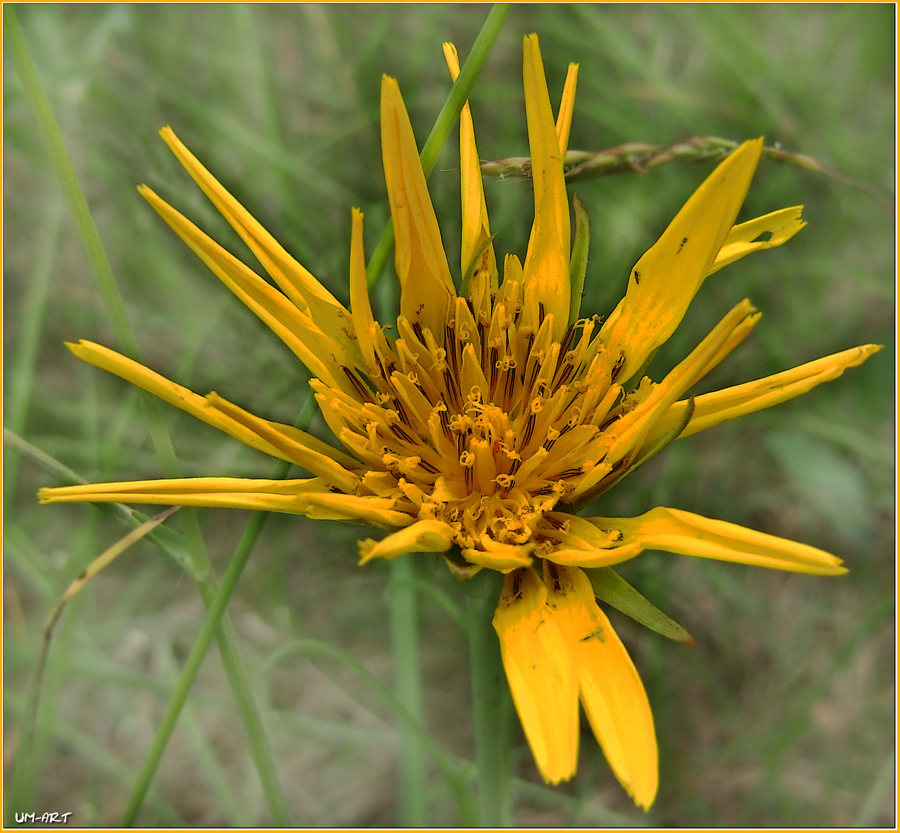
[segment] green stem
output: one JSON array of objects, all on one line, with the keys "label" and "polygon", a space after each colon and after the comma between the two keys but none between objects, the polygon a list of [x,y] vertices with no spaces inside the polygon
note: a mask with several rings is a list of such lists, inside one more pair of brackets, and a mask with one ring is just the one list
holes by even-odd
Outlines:
[{"label": "green stem", "polygon": [[[418,625],[414,553],[391,560],[389,592],[390,599],[396,698],[419,725],[423,724],[423,702],[418,644]],[[428,814],[426,796],[426,755],[419,734],[405,722],[400,724],[400,824],[405,827],[428,827]]]},{"label": "green stem", "polygon": [[268,514],[263,511],[256,511],[252,515],[239,545],[218,587],[212,593],[207,583],[201,584],[201,593],[207,606],[207,613],[171,696],[120,821],[121,826],[132,826],[146,795],[176,723],[213,638],[219,634],[218,644],[226,670],[233,666],[239,673],[239,689],[248,695],[236,697],[254,757],[275,824],[279,826],[289,826],[289,817],[260,716],[250,695],[245,671],[234,650],[234,634],[229,620],[224,618],[225,609],[241,575]]},{"label": "green stem", "polygon": [[[245,670],[236,649],[233,628],[225,610],[269,513],[257,510],[252,515],[220,585],[211,595],[202,589],[207,614],[164,713],[121,820],[122,827],[133,824],[206,653],[220,623],[218,643],[225,668],[236,671],[234,679],[229,675],[248,738],[250,748],[267,800],[274,825],[289,826],[290,818],[263,724],[250,693]],[[315,405],[312,397],[308,397],[295,423],[297,427],[308,427]],[[271,479],[284,479],[291,468],[290,463],[282,461],[275,466]]]},{"label": "green stem", "polygon": [[[426,179],[433,169],[439,155],[471,92],[487,58],[512,8],[512,4],[494,4],[489,13],[434,124],[420,154],[421,163]],[[378,282],[393,248],[394,236],[393,223],[389,221],[381,236],[367,268],[367,280],[370,288]]]},{"label": "green stem", "polygon": [[508,751],[509,747],[508,732],[510,701],[502,663],[499,643],[491,622],[500,592],[502,576],[492,571],[482,571],[483,592],[480,596],[467,598],[467,613],[473,698],[472,708],[478,776],[479,822],[481,827],[505,827],[510,825],[511,802]]}]

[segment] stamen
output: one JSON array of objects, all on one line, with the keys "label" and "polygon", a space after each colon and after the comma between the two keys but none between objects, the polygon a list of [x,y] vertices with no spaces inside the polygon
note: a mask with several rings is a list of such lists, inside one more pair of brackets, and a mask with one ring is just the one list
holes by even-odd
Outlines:
[{"label": "stamen", "polygon": [[509,412],[516,381],[515,364],[513,359],[510,363],[510,367],[507,371],[507,376],[504,390],[503,405],[503,410]]},{"label": "stamen", "polygon": [[565,385],[574,372],[575,368],[573,355],[567,353],[565,361],[565,365],[554,386],[554,391]]},{"label": "stamen", "polygon": [[446,407],[445,405],[442,409],[443,402],[439,402],[437,406],[440,421],[443,432],[447,439],[452,441],[453,437],[452,433],[450,429],[449,418]]},{"label": "stamen", "polygon": [[557,475],[557,479],[562,480],[562,479],[571,478],[582,475],[584,473],[581,468],[572,468],[574,469],[569,469]]},{"label": "stamen", "polygon": [[530,331],[526,333],[526,344],[525,353],[526,357],[530,357],[532,348],[535,340],[536,336],[534,331]]},{"label": "stamen", "polygon": [[547,561],[547,571],[553,584],[553,593],[561,593],[562,585],[559,579],[559,573],[556,565],[551,561]]},{"label": "stamen", "polygon": [[545,514],[542,519],[545,524],[557,530],[562,530],[564,523],[551,515]]},{"label": "stamen", "polygon": [[513,594],[515,600],[521,600],[523,596],[521,589],[523,573],[519,570],[516,570],[513,574],[512,586]]},{"label": "stamen", "polygon": [[341,365],[341,369],[353,387],[364,401],[375,404],[370,392],[366,386],[356,376],[348,367]]},{"label": "stamen", "polygon": [[536,421],[536,413],[532,410],[527,419],[523,433],[522,440],[519,445],[519,449],[520,451],[527,447],[531,439],[534,429]]},{"label": "stamen", "polygon": [[400,439],[410,444],[415,445],[415,440],[411,436],[398,425],[392,424],[390,427],[392,433]]},{"label": "stamen", "polygon": [[459,390],[454,372],[447,368],[443,374],[445,386],[452,404],[457,411],[461,410],[461,399]]},{"label": "stamen", "polygon": [[454,328],[449,324],[445,324],[445,348],[449,365],[454,376],[458,375],[458,347]]},{"label": "stamen", "polygon": [[569,326],[564,336],[560,346],[560,356],[565,356],[573,339],[575,332],[575,324]]},{"label": "stamen", "polygon": [[549,486],[541,487],[541,488],[529,491],[529,495],[530,494],[535,497],[540,496],[546,496],[554,493],[555,489],[553,485]]},{"label": "stamen", "polygon": [[491,347],[490,352],[490,376],[489,389],[491,401],[493,400],[496,389],[498,378],[499,351],[495,347]]},{"label": "stamen", "polygon": [[407,411],[403,403],[399,397],[394,397],[394,402],[399,417],[402,422],[409,427],[411,427],[411,422]]}]

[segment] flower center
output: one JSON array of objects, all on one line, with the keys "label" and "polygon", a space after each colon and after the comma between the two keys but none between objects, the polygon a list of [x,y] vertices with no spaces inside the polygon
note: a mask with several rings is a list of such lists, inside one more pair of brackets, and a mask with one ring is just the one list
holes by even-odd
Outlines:
[{"label": "flower center", "polygon": [[359,486],[361,493],[396,498],[398,508],[416,518],[439,519],[457,528],[460,547],[481,547],[486,537],[503,544],[541,543],[538,523],[558,502],[573,503],[614,470],[604,459],[611,443],[603,432],[623,407],[623,390],[614,380],[618,367],[594,331],[598,319],[579,320],[559,341],[553,338],[553,315],[540,315],[537,330],[520,324],[520,285],[507,279],[488,308],[479,310],[462,297],[450,308],[440,345],[431,331],[400,316],[397,321],[397,339],[390,343],[378,326],[373,333],[377,366],[371,369],[368,384],[351,370],[344,369],[363,402],[314,381],[318,401],[335,434],[370,469]]}]

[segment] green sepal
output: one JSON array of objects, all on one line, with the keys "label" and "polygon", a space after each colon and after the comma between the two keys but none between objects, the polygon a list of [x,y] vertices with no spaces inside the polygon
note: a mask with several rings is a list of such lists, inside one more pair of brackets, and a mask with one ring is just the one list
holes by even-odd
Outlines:
[{"label": "green sepal", "polygon": [[570,309],[568,323],[570,327],[578,321],[587,266],[590,231],[590,223],[586,210],[577,195],[573,195],[573,204],[575,219],[575,232],[570,261]]},{"label": "green sepal", "polygon": [[472,258],[470,263],[461,279],[461,285],[460,296],[467,297],[470,291],[471,281],[481,262],[483,255],[497,234],[494,233],[482,244]]},{"label": "green sepal", "polygon": [[651,352],[644,363],[628,380],[621,384],[622,389],[627,393],[631,393],[636,388],[643,378],[646,372],[656,355],[659,348]]},{"label": "green sepal", "polygon": [[685,645],[694,646],[695,642],[688,632],[680,625],[661,611],[619,575],[613,568],[582,568],[590,580],[595,596],[612,607],[643,625],[664,636]]},{"label": "green sepal", "polygon": [[623,474],[632,472],[650,460],[680,436],[692,418],[695,408],[695,398],[691,396],[688,401],[682,418],[656,440],[652,445],[642,448],[632,463]]}]

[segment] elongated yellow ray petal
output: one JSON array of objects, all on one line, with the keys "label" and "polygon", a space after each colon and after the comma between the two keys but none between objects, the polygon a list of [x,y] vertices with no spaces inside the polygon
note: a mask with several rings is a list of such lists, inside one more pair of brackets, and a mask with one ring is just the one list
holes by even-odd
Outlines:
[{"label": "elongated yellow ray petal", "polygon": [[147,187],[141,185],[139,192],[181,238],[234,294],[266,324],[300,359],[314,375],[358,398],[358,394],[339,368],[361,366],[362,360],[355,346],[352,354],[346,352],[341,343],[328,336],[313,318],[296,307],[287,296],[273,287],[214,241]]},{"label": "elongated yellow ray petal", "polygon": [[690,355],[680,363],[659,383],[653,386],[652,391],[633,411],[620,419],[607,432],[611,442],[611,447],[606,459],[611,463],[615,463],[641,447],[653,425],[661,418],[680,395],[700,376],[708,369],[716,358],[721,359],[726,345],[735,346],[739,339],[730,338],[737,329],[746,334],[745,322],[752,317],[755,310],[749,302],[745,300],[734,307]]},{"label": "elongated yellow ray petal", "polygon": [[413,552],[446,552],[451,546],[455,531],[453,527],[441,521],[428,519],[417,521],[379,541],[368,539],[359,541],[360,566],[375,558],[392,559]]},{"label": "elongated yellow ray petal", "polygon": [[313,436],[296,428],[260,420],[272,432],[283,435],[291,444],[291,451],[279,443],[269,441],[258,431],[223,411],[211,406],[207,399],[171,381],[136,362],[110,349],[88,341],[82,341],[78,344],[66,344],[78,358],[118,376],[233,437],[243,443],[276,458],[294,462],[316,474],[326,474],[335,466],[353,469],[359,467],[357,461]]},{"label": "elongated yellow ray petal", "polygon": [[597,606],[590,581],[580,569],[563,567],[544,561],[544,579],[548,592],[548,604],[554,611],[575,659],[579,682],[580,695],[596,738],[617,778],[636,803],[647,810],[654,801],[658,786],[658,753],[652,714],[645,690],[634,664],[603,611]]},{"label": "elongated yellow ray petal", "polygon": [[631,272],[625,298],[620,302],[602,328],[601,335],[612,355],[624,354],[622,378],[626,379],[640,368],[654,351],[669,338],[681,321],[689,305],[713,264],[732,227],[746,194],[762,150],[763,139],[744,143],[720,164],[685,204],[656,243],[640,259]]},{"label": "elongated yellow ray petal", "polygon": [[[658,507],[640,516],[632,518],[588,518],[590,522],[605,531],[614,530],[622,536],[617,545],[604,552],[598,552],[596,560],[586,558],[579,561],[566,561],[577,566],[609,566],[613,561],[604,562],[603,557],[616,558],[618,549],[629,558],[644,550],[656,550],[802,573],[825,575],[839,575],[847,572],[840,559],[820,549],[722,521],[710,519],[677,509]],[[553,561],[558,561],[558,554],[552,554]]]},{"label": "elongated yellow ray petal", "polygon": [[[464,279],[479,269],[488,269],[492,290],[496,292],[498,281],[498,273],[495,254],[491,237],[479,158],[476,145],[473,121],[468,101],[460,112],[460,166],[462,233],[461,252],[461,273]],[[460,70],[457,48],[451,43],[443,43],[443,51],[453,82],[457,80]]]},{"label": "elongated yellow ray petal", "polygon": [[569,271],[570,237],[570,220],[561,152],[547,87],[537,36],[529,35],[524,38],[523,73],[529,141],[532,163],[535,211],[535,219],[523,274],[524,296],[523,325],[532,327],[536,334],[543,317],[541,313],[554,315],[554,336],[559,341],[567,328],[570,298]]},{"label": "elongated yellow ray petal", "polygon": [[374,342],[371,333],[375,322],[368,290],[364,249],[363,228],[363,212],[353,207],[350,258],[350,296],[353,326],[358,345],[366,364],[370,377],[375,377],[379,374]]},{"label": "elongated yellow ray petal", "polygon": [[576,769],[578,748],[578,688],[577,673],[569,644],[552,611],[546,605],[547,589],[531,567],[506,574],[503,589],[493,620],[500,642],[502,658],[514,703],[538,768],[545,780],[554,784],[572,777]]},{"label": "elongated yellow ray petal", "polygon": [[40,503],[80,502],[101,502],[210,507],[271,511],[303,515],[318,519],[357,521],[388,527],[405,526],[413,521],[408,514],[393,510],[394,499],[354,496],[335,493],[319,478],[304,480],[266,480],[258,479],[202,477],[97,484],[41,489],[38,494]]},{"label": "elongated yellow ray petal", "polygon": [[[801,218],[802,206],[795,206],[777,211],[733,227],[726,238],[709,272],[711,274],[753,252],[764,250],[783,245],[807,225]],[[767,240],[757,239],[764,234],[770,235]]]},{"label": "elongated yellow ray petal", "polygon": [[[283,430],[284,426],[267,422],[212,392],[206,397],[209,406],[243,425],[277,448],[291,461],[309,470],[330,485],[345,492],[354,492],[359,484],[361,478],[348,470],[331,457],[311,450],[302,437],[297,437],[293,431],[289,433]],[[351,468],[358,469],[360,464],[356,463]]]},{"label": "elongated yellow ray petal", "polygon": [[[729,420],[774,406],[806,393],[818,385],[839,378],[846,369],[857,366],[883,348],[879,345],[870,344],[843,351],[758,380],[696,397],[694,401],[694,414],[679,437],[686,437]],[[673,404],[651,429],[654,437],[662,434],[681,419],[687,406],[687,401],[681,401]]]},{"label": "elongated yellow ray petal", "polygon": [[159,131],[163,139],[200,188],[245,242],[272,278],[298,309],[315,321],[326,337],[340,345],[341,351],[351,357],[355,357],[355,348],[349,334],[352,327],[349,313],[319,281],[290,255],[210,173],[180,141],[169,126]]},{"label": "elongated yellow ray petal", "polygon": [[448,306],[456,297],[437,221],[427,187],[410,121],[396,80],[383,75],[381,90],[381,127],[383,164],[395,235],[395,264],[401,287],[400,312],[411,321],[430,328],[436,339],[442,340]]},{"label": "elongated yellow ray petal", "polygon": [[568,148],[571,125],[574,112],[574,106],[579,66],[577,63],[569,63],[563,93],[556,122],[557,137],[561,155],[564,160]]}]

